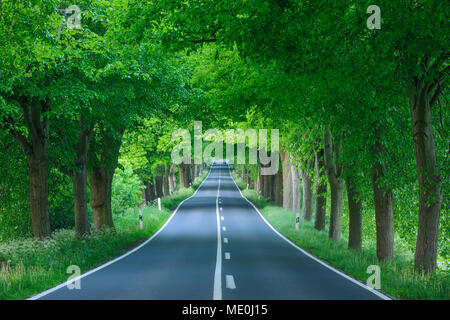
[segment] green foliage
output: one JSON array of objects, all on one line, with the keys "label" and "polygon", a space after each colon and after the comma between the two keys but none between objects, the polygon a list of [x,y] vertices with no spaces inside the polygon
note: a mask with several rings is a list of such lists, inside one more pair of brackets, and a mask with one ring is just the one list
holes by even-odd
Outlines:
[{"label": "green foliage", "polygon": [[195,190],[191,187],[187,188],[182,188],[176,191],[169,196],[165,197],[161,199],[161,205],[166,208],[168,208],[172,210],[177,206],[180,201],[184,200],[193,195],[194,191]]},{"label": "green foliage", "polygon": [[210,169],[208,167],[207,169],[203,170],[199,176],[195,178],[193,182],[192,183],[192,188],[196,190],[206,178],[208,174]]},{"label": "green foliage", "polygon": [[141,182],[139,178],[133,171],[130,163],[121,160],[120,164],[122,168],[117,168],[114,174],[112,188],[112,209],[114,214],[120,214],[124,213],[126,209],[135,208],[142,201],[141,194]]}]

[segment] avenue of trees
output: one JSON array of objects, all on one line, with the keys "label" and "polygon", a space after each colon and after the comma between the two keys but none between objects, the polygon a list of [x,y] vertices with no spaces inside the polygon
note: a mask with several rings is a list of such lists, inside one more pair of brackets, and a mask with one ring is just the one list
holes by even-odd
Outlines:
[{"label": "avenue of trees", "polygon": [[[312,220],[317,230],[326,230],[333,241],[341,240],[343,215],[348,216],[348,248],[361,251],[366,236],[374,237],[379,261],[392,261],[397,239],[402,239],[415,253],[415,267],[426,272],[435,270],[438,258],[448,262],[450,233],[448,220],[449,162],[449,8],[445,1],[432,0],[364,1],[288,0],[239,0],[79,1],[82,28],[68,28],[61,10],[70,6],[56,1],[0,1],[0,231],[13,237],[31,232],[36,239],[51,236],[52,229],[73,225],[79,237],[91,233],[89,215],[92,211],[92,231],[113,226],[112,203],[115,169],[137,177],[145,203],[191,184],[200,166],[172,164],[170,156],[175,142],[170,139],[174,129],[185,128],[192,132],[194,120],[203,121],[203,128],[280,129],[280,171],[272,176],[260,175],[262,165],[235,165],[236,170],[249,185],[278,205],[293,211],[299,222]],[[381,29],[369,29],[367,7],[375,4],[381,8]],[[374,224],[374,233],[366,232]]]}]

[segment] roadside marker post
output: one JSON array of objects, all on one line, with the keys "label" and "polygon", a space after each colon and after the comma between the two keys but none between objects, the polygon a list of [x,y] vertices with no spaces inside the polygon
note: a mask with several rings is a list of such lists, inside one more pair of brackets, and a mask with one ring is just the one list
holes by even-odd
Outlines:
[{"label": "roadside marker post", "polygon": [[143,220],[142,209],[139,208],[139,221],[140,229],[143,229]]},{"label": "roadside marker post", "polygon": [[161,199],[162,198],[158,197],[158,208],[160,212],[161,210]]}]

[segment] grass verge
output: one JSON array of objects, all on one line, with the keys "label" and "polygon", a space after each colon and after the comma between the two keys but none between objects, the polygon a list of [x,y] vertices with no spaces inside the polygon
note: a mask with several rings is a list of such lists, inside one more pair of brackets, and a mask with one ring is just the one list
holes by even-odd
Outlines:
[{"label": "grass verge", "polygon": [[[0,243],[0,260],[1,264],[0,271],[0,299],[23,299],[57,285],[66,281],[70,275],[66,273],[69,266],[74,265],[78,266],[82,273],[86,272],[124,253],[142,242],[156,232],[167,220],[172,212],[169,208],[177,205],[183,200],[191,196],[195,192],[193,187],[182,189],[167,197],[162,198],[163,207],[161,211],[154,205],[142,208],[144,229],[139,228],[138,209],[129,209],[123,214],[114,216],[115,230],[106,230],[81,239],[76,239],[74,230],[59,230],[54,232],[52,238],[41,241],[32,239],[16,240]],[[207,171],[192,184],[196,189],[206,176]]]},{"label": "grass verge", "polygon": [[[290,211],[273,205],[267,199],[265,206],[261,196],[258,200],[256,191],[243,189],[243,194],[258,207],[263,215],[273,227],[296,244],[313,255],[328,263],[328,264],[365,283],[371,274],[367,274],[367,268],[371,265],[379,265],[381,273],[381,290],[391,296],[398,299],[433,299],[446,300],[450,299],[450,274],[445,270],[439,270],[429,275],[425,275],[415,269],[413,262],[413,252],[399,252],[392,263],[379,263],[377,260],[375,247],[363,248],[361,252],[347,249],[348,238],[343,235],[341,241],[335,242],[329,239],[327,230],[318,231],[314,228],[313,223],[301,221],[299,230],[295,230],[295,215]],[[234,176],[239,187],[241,188],[238,177]]]}]

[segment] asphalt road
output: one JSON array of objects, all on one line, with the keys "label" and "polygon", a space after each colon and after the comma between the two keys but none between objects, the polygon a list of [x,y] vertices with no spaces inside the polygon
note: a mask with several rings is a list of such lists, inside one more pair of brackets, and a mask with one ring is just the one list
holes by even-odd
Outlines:
[{"label": "asphalt road", "polygon": [[379,299],[386,298],[372,289],[331,268],[304,252],[272,229],[257,211],[242,195],[230,175],[229,167],[225,164],[214,164],[208,176],[193,196],[182,203],[164,226],[151,238],[131,252],[82,275],[80,281],[80,289],[68,289],[65,283],[32,297],[32,299],[184,299],[190,300],[201,299]]}]

